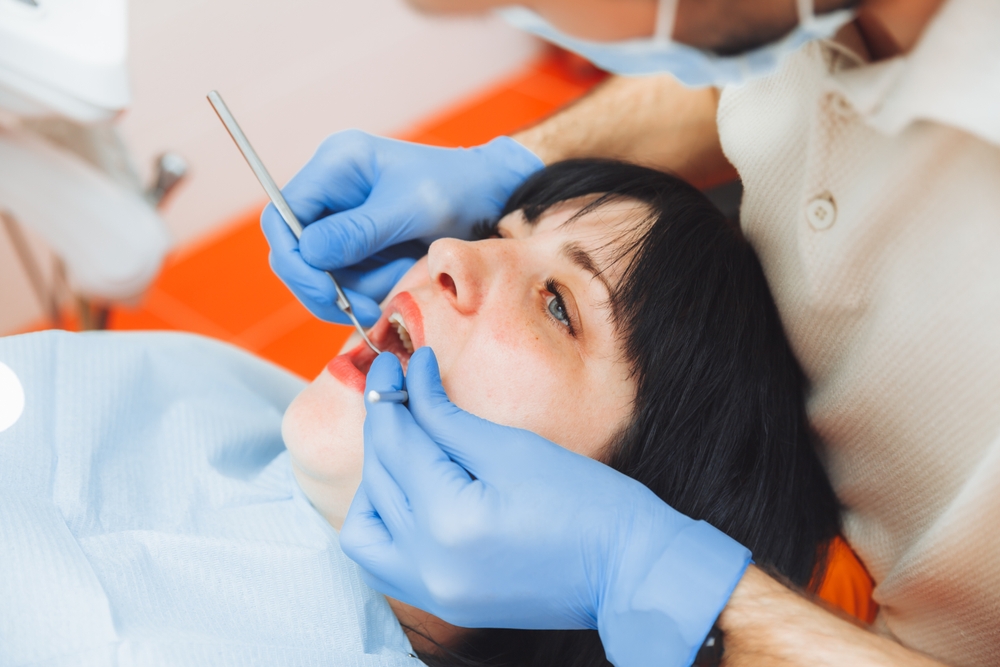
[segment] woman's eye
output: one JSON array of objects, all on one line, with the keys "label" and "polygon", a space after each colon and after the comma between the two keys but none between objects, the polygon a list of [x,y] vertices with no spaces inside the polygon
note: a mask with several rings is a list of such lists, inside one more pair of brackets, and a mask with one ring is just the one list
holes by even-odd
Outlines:
[{"label": "woman's eye", "polygon": [[547,309],[552,316],[558,321],[568,327],[571,326],[562,298],[557,295],[550,295],[547,300]]},{"label": "woman's eye", "polygon": [[545,285],[546,291],[549,293],[545,300],[546,309],[550,315],[567,329],[570,335],[575,336],[576,334],[575,330],[566,307],[563,295],[563,288],[553,280],[548,280]]}]

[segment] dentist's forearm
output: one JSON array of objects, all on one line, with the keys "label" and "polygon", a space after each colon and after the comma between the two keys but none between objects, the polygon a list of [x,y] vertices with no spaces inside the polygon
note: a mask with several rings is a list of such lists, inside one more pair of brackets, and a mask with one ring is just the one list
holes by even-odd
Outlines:
[{"label": "dentist's forearm", "polygon": [[513,137],[549,164],[564,159],[588,157],[603,157],[624,159],[675,173],[699,187],[709,187],[735,178],[736,172],[722,152],[716,121],[719,92],[714,88],[688,89],[669,76],[635,78],[613,77],[576,103]]},{"label": "dentist's forearm", "polygon": [[808,666],[813,667],[873,667],[877,666],[942,667],[941,663],[872,632],[830,612],[783,585],[752,565],[744,575],[719,619],[719,625],[723,632],[725,649],[723,663],[727,667],[761,666],[774,667]]}]

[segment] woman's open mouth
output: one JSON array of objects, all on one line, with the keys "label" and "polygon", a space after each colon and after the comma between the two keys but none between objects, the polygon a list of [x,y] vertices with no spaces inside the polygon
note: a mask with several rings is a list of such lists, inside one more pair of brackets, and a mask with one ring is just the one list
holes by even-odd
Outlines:
[{"label": "woman's open mouth", "polygon": [[[386,306],[381,316],[368,332],[368,336],[380,350],[394,354],[399,359],[405,373],[412,351],[424,345],[422,316],[420,310],[412,296],[407,292],[400,292]],[[362,341],[355,348],[333,359],[327,366],[327,370],[342,383],[363,393],[367,373],[377,355]]]}]

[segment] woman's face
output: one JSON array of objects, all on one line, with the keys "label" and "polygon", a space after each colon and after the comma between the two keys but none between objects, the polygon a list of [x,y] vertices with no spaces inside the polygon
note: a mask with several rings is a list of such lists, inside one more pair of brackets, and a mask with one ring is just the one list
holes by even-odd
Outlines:
[{"label": "woman's face", "polygon": [[[614,327],[608,289],[618,278],[617,264],[607,265],[616,248],[611,240],[619,229],[642,224],[646,209],[627,201],[608,203],[564,225],[587,201],[566,202],[548,211],[532,226],[517,212],[501,220],[497,238],[471,242],[448,239],[437,240],[396,286],[383,305],[383,316],[368,334],[380,349],[396,353],[405,367],[412,347],[431,346],[437,356],[445,389],[454,404],[487,420],[530,430],[573,451],[595,458],[630,415],[635,388]],[[339,529],[360,479],[363,458],[364,380],[374,355],[363,343],[346,347],[294,401],[284,416],[283,433],[299,483],[319,510]]]}]

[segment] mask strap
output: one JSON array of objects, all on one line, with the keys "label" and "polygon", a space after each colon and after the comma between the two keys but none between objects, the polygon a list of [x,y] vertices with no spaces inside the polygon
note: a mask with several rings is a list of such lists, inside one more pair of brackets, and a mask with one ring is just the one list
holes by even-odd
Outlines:
[{"label": "mask strap", "polygon": [[[678,0],[659,0],[657,12],[654,40],[660,42],[667,42],[671,41],[675,19]],[[812,0],[804,0],[810,3],[810,8]]]},{"label": "mask strap", "polygon": [[798,16],[798,21],[799,25],[803,25],[811,21],[814,17],[814,0],[796,0],[796,4]]}]

